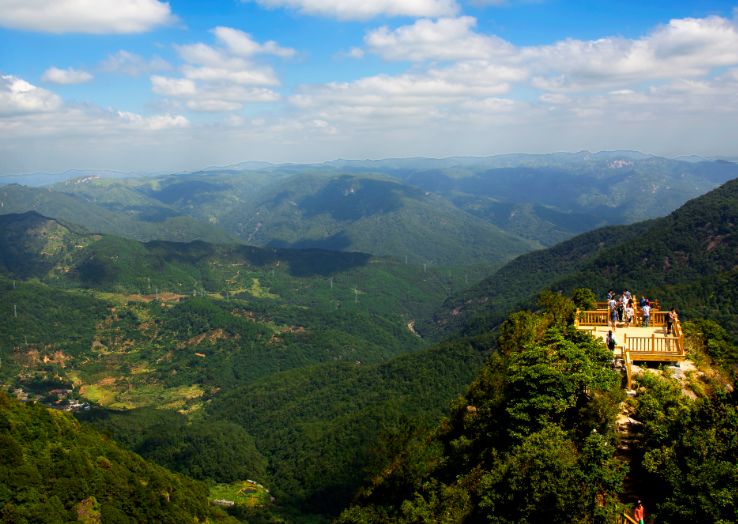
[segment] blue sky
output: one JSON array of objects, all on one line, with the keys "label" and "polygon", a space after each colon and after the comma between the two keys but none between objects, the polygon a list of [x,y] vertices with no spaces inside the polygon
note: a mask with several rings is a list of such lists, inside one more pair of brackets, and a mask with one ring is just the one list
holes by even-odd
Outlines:
[{"label": "blue sky", "polygon": [[228,0],[163,2],[159,0],[0,0],[0,174],[73,168],[160,171],[174,171],[253,160],[281,162],[400,156],[488,155],[513,152],[545,152],[565,150],[635,149],[665,155],[691,154],[735,156],[738,131],[738,10],[734,2],[704,1],[425,0]]}]

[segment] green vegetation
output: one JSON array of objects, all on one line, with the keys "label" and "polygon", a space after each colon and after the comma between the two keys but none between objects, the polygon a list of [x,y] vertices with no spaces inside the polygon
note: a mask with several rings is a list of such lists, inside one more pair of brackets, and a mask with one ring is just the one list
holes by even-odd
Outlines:
[{"label": "green vegetation", "polygon": [[[610,353],[597,341],[570,326],[575,305],[560,295],[544,291],[538,302],[543,311],[535,314],[524,311],[512,314],[499,329],[498,348],[466,394],[454,403],[449,418],[433,432],[412,437],[360,492],[352,506],[343,512],[338,522],[352,523],[391,522],[613,522],[631,503],[632,490],[645,502],[648,516],[656,522],[735,522],[738,517],[738,485],[735,473],[738,462],[738,398],[733,381],[738,348],[719,325],[709,320],[684,324],[690,356],[701,361],[699,372],[683,371],[677,367],[660,370],[643,368],[637,376],[637,395],[625,402],[619,374],[612,369]],[[626,462],[615,453],[618,439],[614,417],[624,409],[636,422],[631,458]],[[584,290],[577,290],[574,296],[587,298]]]},{"label": "green vegetation", "polygon": [[[621,378],[611,367],[611,356],[602,343],[579,331],[574,330],[558,309],[567,299],[542,296],[546,308],[539,315],[523,312],[514,315],[502,326],[498,352],[492,356],[465,396],[455,402],[449,419],[430,435],[414,439],[363,490],[356,504],[342,514],[340,522],[459,522],[464,520],[498,522],[611,522],[621,507],[617,497],[626,471],[615,457],[616,434],[614,422],[623,393],[620,388]],[[568,312],[573,313],[575,307],[569,302]]]},{"label": "green vegetation", "polygon": [[149,408],[141,408],[136,410],[114,411],[95,409],[77,414],[79,419],[90,424],[103,433],[110,435],[127,448],[147,459],[195,479],[212,482],[229,483],[248,478],[265,479],[267,461],[257,449],[254,438],[238,425],[225,421],[189,421],[185,416],[173,411]]},{"label": "green vegetation", "polygon": [[364,254],[282,250],[159,242],[144,244],[119,238],[73,233],[64,224],[36,215],[6,216],[4,235],[34,239],[37,231],[56,230],[67,249],[29,274],[38,281],[17,280],[24,256],[42,256],[31,241],[25,251],[8,258],[7,277],[0,277],[2,303],[18,306],[0,318],[4,341],[0,346],[0,375],[7,388],[20,388],[23,395],[62,407],[92,401],[93,409],[78,416],[144,457],[196,479],[223,484],[253,478],[272,487],[288,516],[296,506],[335,514],[387,454],[376,447],[377,440],[436,423],[447,405],[471,380],[488,350],[483,337],[426,350],[428,343],[412,332],[412,321],[429,313],[466,275],[372,258]]},{"label": "green vegetation", "polygon": [[507,265],[478,285],[450,299],[437,314],[434,329],[449,334],[460,328],[474,334],[500,322],[506,313],[514,308],[531,304],[534,296],[542,288],[569,291],[576,287],[589,287],[601,298],[609,288],[626,288],[660,298],[664,307],[676,307],[682,319],[708,318],[722,324],[733,339],[738,339],[738,281],[735,261],[738,257],[738,237],[735,225],[738,221],[738,180],[734,180],[711,192],[688,203],[667,217],[629,226],[602,229],[588,233],[547,250],[524,255]]},{"label": "green vegetation", "polygon": [[205,412],[208,419],[225,420],[237,423],[254,435],[260,451],[270,458],[268,474],[278,500],[293,499],[304,509],[331,513],[344,506],[366,476],[382,465],[396,446],[381,446],[379,442],[403,439],[417,428],[433,425],[442,415],[448,403],[468,384],[483,361],[485,346],[482,340],[450,343],[431,350],[397,358],[385,364],[369,365],[359,363],[327,364],[290,371],[233,390],[215,399]]},{"label": "green vegetation", "polygon": [[[14,184],[0,187],[0,200],[3,204],[2,213],[22,213],[33,211],[69,223],[82,225],[92,232],[123,236],[143,241],[158,239],[186,242],[196,240],[215,242],[227,242],[232,240],[231,236],[214,226],[180,214],[159,205],[142,205],[138,203],[132,205],[118,202],[112,203],[104,202],[100,205],[81,196],[47,188],[31,188]],[[112,197],[117,193],[111,190],[111,183],[105,181],[99,190]],[[137,217],[130,212],[137,210],[142,216]]]},{"label": "green vegetation", "polygon": [[711,364],[702,363],[702,372],[689,378],[687,382],[676,380],[665,374],[650,372],[638,376],[639,394],[633,403],[634,417],[643,422],[639,436],[641,441],[633,468],[639,478],[643,497],[650,501],[654,516],[658,521],[680,523],[703,521],[726,523],[738,520],[738,479],[735,474],[738,461],[738,444],[735,437],[738,426],[738,395],[735,390],[735,383],[727,378],[734,376],[738,346],[728,341],[725,331],[713,322],[703,321],[686,326],[694,352],[706,351]]},{"label": "green vegetation", "polygon": [[[617,441],[614,419],[622,401],[621,380],[602,344],[570,327],[576,307],[584,308],[611,286],[645,292],[680,310],[691,349],[707,378],[689,375],[678,388],[673,380],[647,375],[639,378],[639,395],[627,405],[643,423],[642,444],[630,469],[652,512],[671,522],[736,520],[734,487],[736,402],[728,377],[738,363],[735,271],[738,182],[732,182],[661,220],[594,231],[550,249],[519,257],[482,284],[449,299],[431,326],[430,319],[445,298],[463,288],[472,270],[416,266],[365,254],[158,241],[145,243],[101,235],[32,213],[0,217],[0,339],[0,379],[6,389],[50,405],[75,406],[86,426],[59,421],[60,434],[47,434],[55,443],[76,431],[93,433],[89,424],[145,458],[194,479],[187,480],[156,470],[199,493],[177,517],[227,518],[224,513],[252,523],[332,518],[361,492],[340,518],[343,522],[540,521],[610,522],[620,509],[625,466],[614,457]],[[416,206],[418,231],[439,227],[429,208],[443,209],[436,196],[379,177],[312,177],[306,189],[276,176],[293,192],[249,204],[265,211],[298,207],[306,229],[287,244],[329,237],[340,244],[350,237],[335,227],[369,220],[376,226]],[[116,464],[110,454],[99,452],[70,460],[77,479],[95,490],[69,489],[73,495],[41,495],[49,460],[32,478],[34,493],[0,483],[0,508],[22,522],[45,510],[51,521],[72,520],[75,512],[90,518],[118,519],[95,468],[99,457]],[[144,189],[131,180],[104,205],[125,197],[144,214],[154,200],[170,211],[193,204],[193,190],[203,193],[198,213],[213,215],[219,195],[230,190],[224,178],[150,181]],[[260,491],[213,515],[206,502],[208,483],[211,498],[237,499],[247,478],[269,487],[277,503]],[[0,418],[3,458],[16,465],[18,445],[26,462],[25,446]],[[276,214],[260,228],[290,229]],[[386,227],[387,245],[408,235]],[[147,519],[127,507],[119,510],[130,518]],[[522,305],[542,311],[507,314]],[[337,197],[369,199],[349,206]],[[439,241],[434,247],[446,252],[456,244]],[[135,488],[152,486],[145,473]],[[85,198],[103,198],[91,186]],[[414,239],[422,244],[436,241],[420,234]],[[545,289],[572,291],[572,301],[559,293]],[[441,336],[451,336],[442,345],[429,346]],[[452,401],[450,417],[436,427]],[[138,478],[122,472],[120,484]],[[380,243],[369,232],[359,240]],[[487,255],[462,253],[466,261]]]},{"label": "green vegetation", "polygon": [[146,461],[106,439],[91,429],[79,424],[72,416],[37,405],[23,405],[0,392],[0,517],[3,522],[24,523],[48,523],[80,521],[120,523],[130,521],[171,523],[217,521],[232,521],[221,512],[216,512],[208,506],[208,490],[205,485],[167,471]]}]

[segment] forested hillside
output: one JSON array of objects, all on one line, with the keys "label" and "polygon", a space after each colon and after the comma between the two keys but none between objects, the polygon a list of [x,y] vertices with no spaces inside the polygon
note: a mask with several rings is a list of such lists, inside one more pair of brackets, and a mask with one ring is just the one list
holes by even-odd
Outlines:
[{"label": "forested hillside", "polygon": [[711,318],[723,323],[734,337],[738,337],[738,313],[735,305],[738,301],[738,267],[735,262],[738,258],[738,178],[703,196],[689,202],[667,217],[623,227],[600,229],[575,238],[550,249],[521,256],[478,285],[448,300],[436,317],[435,329],[452,331],[464,325],[471,333],[497,323],[511,307],[529,304],[540,288],[568,290],[581,286],[591,287],[601,297],[611,288],[618,290],[626,288],[661,298],[662,304],[676,308],[687,318]]},{"label": "forested hillside", "polygon": [[133,213],[126,207],[119,205],[106,206],[97,204],[74,194],[69,194],[45,188],[33,188],[13,184],[0,187],[0,210],[3,214],[22,213],[34,211],[45,216],[84,226],[92,232],[118,235],[142,241],[160,239],[174,241],[184,241],[201,240],[215,242],[225,242],[232,241],[233,237],[216,227],[166,209],[151,208],[134,203],[133,208],[138,206],[140,213]]},{"label": "forested hillside", "polygon": [[[358,494],[354,504],[338,518],[343,523],[492,522],[610,523],[618,520],[624,511],[631,514],[636,498],[644,499],[649,519],[655,522],[734,522],[738,516],[738,481],[734,473],[738,458],[735,430],[738,426],[738,398],[734,385],[738,348],[718,325],[708,320],[686,324],[688,355],[699,367],[690,373],[675,367],[639,370],[634,397],[626,398],[621,374],[612,366],[613,357],[600,340],[572,327],[576,303],[548,290],[539,297],[539,312],[514,312],[501,326],[497,349],[465,395],[454,402],[448,419],[430,433],[413,437]],[[624,413],[637,423],[635,436],[625,445],[616,419]],[[627,460],[617,449],[629,450]]]},{"label": "forested hillside", "polygon": [[81,417],[148,459],[210,483],[237,483],[254,478],[270,487],[287,515],[295,511],[335,513],[342,508],[368,473],[388,456],[376,442],[437,423],[449,401],[463,390],[490,351],[483,337],[433,348],[413,332],[413,320],[430,314],[452,288],[463,285],[464,274],[414,266],[355,253],[261,249],[238,245],[147,243],[87,233],[84,229],[32,213],[2,216],[0,296],[8,309],[0,318],[0,376],[5,387],[24,397],[61,408],[78,410]]},{"label": "forested hillside", "polygon": [[[541,288],[566,291],[590,285],[598,295],[611,287],[641,291],[678,308],[682,319],[709,319],[687,325],[705,356],[729,368],[738,358],[735,348],[738,181],[732,181],[661,219],[593,231],[546,250],[521,256],[476,287],[461,291],[474,273],[468,268],[440,268],[360,253],[252,247],[238,244],[145,242],[90,232],[81,226],[31,213],[0,215],[0,298],[6,309],[0,317],[0,374],[4,387],[23,398],[78,411],[81,418],[145,458],[229,492],[251,478],[271,488],[277,506],[232,511],[241,518],[329,519],[344,509],[361,485],[363,494],[341,518],[345,521],[470,519],[537,520],[544,514],[561,523],[574,514],[584,522],[608,519],[623,509],[619,483],[625,472],[614,462],[612,416],[621,396],[620,380],[599,344],[566,326],[574,307],[557,293],[544,293],[543,314],[518,313],[502,324],[511,310],[534,305]],[[639,479],[658,479],[678,492],[690,489],[680,475],[657,465],[672,451],[685,457],[679,468],[693,468],[696,438],[686,426],[661,420],[671,405],[723,433],[732,423],[734,400],[723,379],[695,383],[697,402],[685,403],[645,377],[642,382],[657,399],[632,406],[643,420],[657,420],[653,435],[644,430],[642,455],[635,467]],[[721,462],[701,473],[700,486],[724,484],[734,448],[719,439],[710,445]],[[686,506],[673,502],[668,493],[644,490],[661,513],[686,523]],[[489,360],[465,398],[454,402],[451,419],[428,436],[453,401]],[[733,506],[715,503],[712,512],[724,519]],[[377,210],[350,207],[332,209],[334,214]],[[444,336],[448,341],[434,347],[431,341]],[[188,197],[185,188],[172,201]],[[685,436],[664,441],[663,434]]]},{"label": "forested hillside", "polygon": [[209,506],[207,485],[172,473],[126,450],[74,419],[71,415],[36,405],[24,405],[0,391],[0,520],[9,523],[104,522],[119,523],[134,521],[179,524],[183,522],[236,522],[221,512],[217,513]]},{"label": "forested hillside", "polygon": [[200,240],[219,242],[234,238],[251,245],[358,251],[408,260],[412,263],[442,266],[483,264],[493,269],[515,256],[543,246],[550,246],[599,226],[630,223],[667,214],[688,200],[738,176],[738,165],[728,162],[689,162],[661,158],[630,151],[543,155],[504,155],[496,157],[432,159],[392,159],[376,161],[341,161],[303,165],[248,164],[157,177],[112,177],[85,175],[40,189],[8,184],[0,189],[1,212],[35,212],[85,226],[93,231],[143,240]]}]

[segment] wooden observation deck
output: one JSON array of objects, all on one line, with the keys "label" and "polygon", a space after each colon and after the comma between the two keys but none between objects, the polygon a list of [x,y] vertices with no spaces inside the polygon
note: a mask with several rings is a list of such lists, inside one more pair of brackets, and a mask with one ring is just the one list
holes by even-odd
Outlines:
[{"label": "wooden observation deck", "polygon": [[[667,311],[660,311],[658,302],[652,302],[649,327],[641,327],[642,321],[642,311],[636,306],[634,320],[630,326],[623,322],[618,322],[613,333],[617,343],[614,356],[620,356],[624,361],[627,373],[628,389],[632,389],[632,363],[637,361],[648,362],[679,362],[686,359],[684,337],[678,315],[675,319],[671,335],[666,335],[666,317]],[[611,328],[609,324],[609,311],[606,303],[598,302],[595,310],[583,311],[577,310],[575,321],[575,325],[578,329],[588,331],[595,337],[599,337],[605,340]]]}]

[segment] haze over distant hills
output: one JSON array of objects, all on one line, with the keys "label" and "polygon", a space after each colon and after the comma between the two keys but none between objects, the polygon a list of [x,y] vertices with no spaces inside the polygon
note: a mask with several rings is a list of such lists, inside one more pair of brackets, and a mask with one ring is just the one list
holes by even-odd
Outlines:
[{"label": "haze over distant hills", "polygon": [[454,334],[459,328],[474,332],[498,323],[512,308],[529,306],[540,289],[547,288],[569,291],[576,287],[590,287],[602,295],[610,288],[627,288],[661,298],[664,305],[677,308],[688,317],[711,318],[718,320],[738,339],[738,284],[738,180],[733,180],[712,191],[690,201],[666,217],[625,226],[598,229],[581,235],[548,249],[520,256],[483,281],[447,300],[436,316],[436,327]]},{"label": "haze over distant hills", "polygon": [[144,240],[200,240],[219,242],[234,240],[258,246],[308,247],[361,252],[404,259],[416,264],[497,266],[519,254],[556,243],[600,225],[629,223],[666,214],[685,202],[738,175],[738,164],[722,161],[672,160],[630,151],[611,151],[482,157],[416,158],[356,161],[337,160],[320,164],[272,164],[251,162],[181,174],[140,177],[114,173],[110,176],[87,173],[39,189],[10,185],[0,188],[0,212],[36,211],[49,216],[84,225],[90,230]]}]

